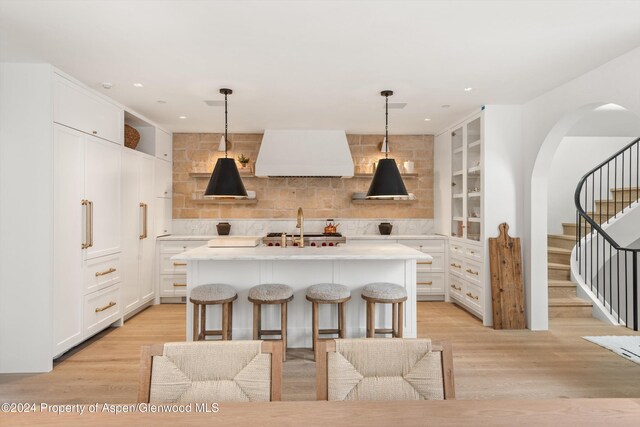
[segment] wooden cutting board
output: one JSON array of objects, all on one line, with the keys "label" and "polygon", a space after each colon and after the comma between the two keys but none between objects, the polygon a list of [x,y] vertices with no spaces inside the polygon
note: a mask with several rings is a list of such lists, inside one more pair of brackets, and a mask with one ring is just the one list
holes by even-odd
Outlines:
[{"label": "wooden cutting board", "polygon": [[499,225],[500,235],[496,238],[489,238],[490,273],[491,277],[493,324],[494,329],[526,329],[524,306],[524,295],[522,273],[521,247],[519,238],[513,238],[508,235],[508,223],[503,223]]}]

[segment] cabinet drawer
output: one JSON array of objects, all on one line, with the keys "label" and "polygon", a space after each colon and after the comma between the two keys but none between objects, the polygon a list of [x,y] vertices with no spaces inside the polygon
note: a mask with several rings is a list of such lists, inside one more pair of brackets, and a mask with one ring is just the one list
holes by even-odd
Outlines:
[{"label": "cabinet drawer", "polygon": [[352,245],[358,245],[381,244],[393,244],[398,243],[398,241],[394,239],[381,238],[371,239],[353,239],[347,238],[347,244]]},{"label": "cabinet drawer", "polygon": [[170,259],[176,254],[172,253],[161,253],[160,272],[162,274],[186,274],[187,268],[187,261],[174,261]]},{"label": "cabinet drawer", "polygon": [[399,239],[397,242],[404,245],[417,249],[429,254],[436,253],[440,253],[444,252],[444,240],[418,239]]},{"label": "cabinet drawer", "polygon": [[172,139],[171,135],[161,130],[156,128],[156,157],[170,162],[172,161]]},{"label": "cabinet drawer", "polygon": [[464,275],[464,271],[463,268],[465,263],[464,263],[462,258],[458,258],[451,256],[449,262],[449,269],[450,273],[457,275],[462,277]]},{"label": "cabinet drawer", "polygon": [[178,241],[161,241],[161,245],[160,249],[161,253],[164,253],[173,255],[184,252],[190,249],[206,245],[209,239],[204,240],[200,240]]},{"label": "cabinet drawer", "polygon": [[464,276],[466,280],[473,283],[480,284],[481,282],[480,276],[481,274],[481,264],[474,261],[468,260],[463,264],[464,272]]},{"label": "cabinet drawer", "polygon": [[444,253],[433,253],[429,255],[431,255],[433,259],[430,261],[423,261],[421,260],[417,261],[417,272],[444,272]]},{"label": "cabinet drawer", "polygon": [[417,273],[417,295],[426,294],[444,294],[444,273]]},{"label": "cabinet drawer", "polygon": [[121,266],[121,253],[87,260],[85,266],[85,295],[99,290],[120,282],[122,269]]},{"label": "cabinet drawer", "polygon": [[187,280],[186,275],[163,275],[160,279],[160,297],[173,297],[186,296],[186,288]]},{"label": "cabinet drawer", "polygon": [[469,283],[468,282],[465,291],[465,303],[470,309],[475,310],[478,314],[482,314],[483,299],[482,292],[479,286]]},{"label": "cabinet drawer", "polygon": [[450,252],[452,256],[456,255],[460,255],[461,256],[465,254],[465,248],[462,244],[458,243],[452,243],[454,242],[450,243]]},{"label": "cabinet drawer", "polygon": [[467,246],[465,249],[465,255],[469,258],[477,260],[481,260],[482,256],[482,251],[479,247],[473,246]]},{"label": "cabinet drawer", "polygon": [[450,281],[449,288],[449,295],[459,300],[464,301],[465,299],[464,293],[466,288],[464,281],[458,277],[454,276],[450,276],[449,281]]},{"label": "cabinet drawer", "polygon": [[84,88],[55,73],[54,82],[54,121],[61,124],[115,143],[123,144],[123,131],[124,111],[115,105]]},{"label": "cabinet drawer", "polygon": [[84,311],[83,322],[85,338],[94,334],[116,321],[121,317],[120,293],[120,285],[117,284],[85,296],[84,301]]}]

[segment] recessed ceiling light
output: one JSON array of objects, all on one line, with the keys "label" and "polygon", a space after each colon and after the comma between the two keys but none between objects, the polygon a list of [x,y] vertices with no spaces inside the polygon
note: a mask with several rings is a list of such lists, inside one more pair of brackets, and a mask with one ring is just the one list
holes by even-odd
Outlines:
[{"label": "recessed ceiling light", "polygon": [[166,104],[167,102],[163,100],[157,100],[156,102],[159,104]]},{"label": "recessed ceiling light", "polygon": [[446,108],[450,108],[450,105],[449,104],[448,104],[441,105],[441,108],[446,109]]},{"label": "recessed ceiling light", "polygon": [[464,88],[465,93],[466,92],[469,92],[473,90],[473,88],[471,87],[468,87]]},{"label": "recessed ceiling light", "polygon": [[179,119],[185,119],[188,117],[184,116],[179,116]]},{"label": "recessed ceiling light", "polygon": [[432,118],[425,118],[424,121],[428,121],[427,122],[432,120],[430,119]]},{"label": "recessed ceiling light", "polygon": [[137,88],[143,87],[143,84],[139,83],[133,83],[134,88],[135,87],[139,87]]},{"label": "recessed ceiling light", "polygon": [[112,83],[108,82],[102,82],[101,84],[104,89],[109,89],[113,87]]}]

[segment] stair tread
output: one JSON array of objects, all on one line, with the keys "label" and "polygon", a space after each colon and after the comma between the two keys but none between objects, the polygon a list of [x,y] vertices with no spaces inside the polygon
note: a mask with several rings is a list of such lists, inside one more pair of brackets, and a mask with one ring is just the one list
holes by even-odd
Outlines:
[{"label": "stair tread", "polygon": [[548,263],[548,268],[559,269],[565,270],[569,270],[570,268],[570,266],[565,264],[553,263]]},{"label": "stair tread", "polygon": [[563,248],[555,247],[548,246],[548,253],[561,254],[571,254],[572,250]]},{"label": "stair tread", "polygon": [[550,307],[571,307],[569,306],[578,307],[590,307],[593,305],[591,302],[578,298],[550,298],[548,301]]},{"label": "stair tread", "polygon": [[550,279],[552,280],[548,280],[548,286],[551,287],[575,287],[576,284],[574,282],[567,280],[558,280]]},{"label": "stair tread", "polygon": [[[624,191],[630,190],[631,191],[640,189],[640,187],[635,187],[635,186],[633,187],[626,187],[625,186]],[[623,191],[623,189],[622,187],[619,187],[615,188],[610,188],[610,191]]]},{"label": "stair tread", "polygon": [[556,238],[566,240],[575,241],[576,237],[573,235],[555,234],[548,234],[548,237]]}]

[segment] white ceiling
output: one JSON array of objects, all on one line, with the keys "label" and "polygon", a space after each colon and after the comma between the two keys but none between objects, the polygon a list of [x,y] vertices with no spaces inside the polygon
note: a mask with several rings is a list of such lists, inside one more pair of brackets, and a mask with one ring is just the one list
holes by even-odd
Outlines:
[{"label": "white ceiling", "polygon": [[[343,129],[356,133],[384,133],[383,99],[378,91],[389,88],[396,93],[389,101],[409,103],[403,110],[390,110],[390,133],[433,133],[484,104],[523,103],[640,45],[640,1],[196,1],[14,1],[0,0],[0,61],[47,61],[174,132],[217,132],[223,129],[223,108],[205,106],[204,100],[222,100],[218,88],[230,86],[230,132],[250,132],[273,128]],[[100,87],[101,81],[114,84],[109,91]],[[134,82],[144,83],[142,88],[133,87]]]}]

